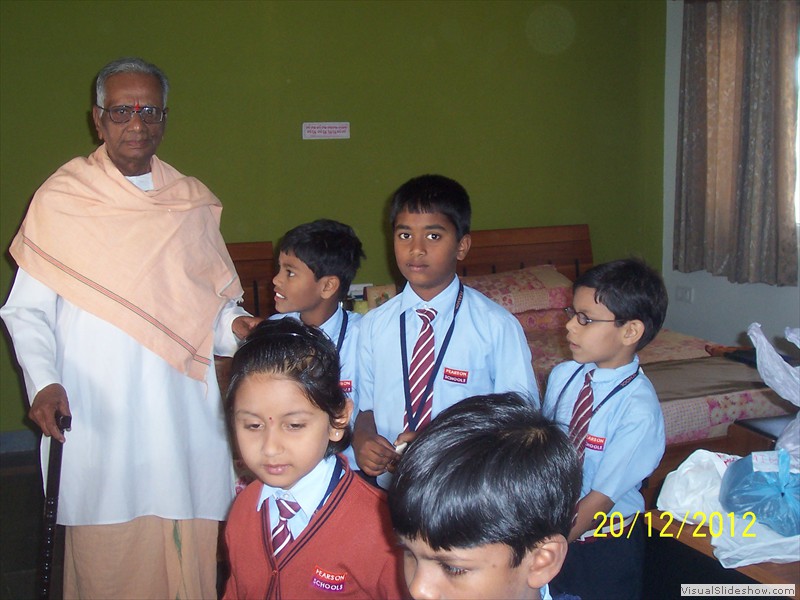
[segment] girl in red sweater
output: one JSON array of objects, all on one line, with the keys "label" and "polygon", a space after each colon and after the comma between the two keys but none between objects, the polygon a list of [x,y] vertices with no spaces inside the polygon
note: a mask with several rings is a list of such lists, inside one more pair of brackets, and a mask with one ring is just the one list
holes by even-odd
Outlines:
[{"label": "girl in red sweater", "polygon": [[371,599],[408,597],[402,575],[402,563],[391,526],[386,499],[383,492],[367,484],[350,470],[346,460],[336,454],[349,446],[352,403],[339,388],[339,364],[336,349],[323,333],[291,318],[260,323],[234,357],[227,400],[233,433],[242,459],[256,478],[235,500],[228,519],[225,536],[231,571],[224,591],[224,599],[253,598],[358,598]]}]

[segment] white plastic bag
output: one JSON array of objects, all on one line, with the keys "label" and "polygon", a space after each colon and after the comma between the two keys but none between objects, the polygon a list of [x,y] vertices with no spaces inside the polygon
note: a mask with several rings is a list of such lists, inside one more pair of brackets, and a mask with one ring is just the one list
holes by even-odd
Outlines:
[{"label": "white plastic bag", "polygon": [[[788,563],[800,560],[800,536],[784,537],[751,518],[746,519],[727,513],[718,499],[722,478],[729,464],[739,459],[737,456],[697,449],[674,471],[667,475],[657,501],[658,509],[672,514],[675,519],[684,519],[688,513],[687,523],[694,523],[691,517],[698,515],[702,518],[713,519],[716,526],[709,534],[715,556],[726,569],[764,562]],[[743,537],[746,531],[749,537]]]},{"label": "white plastic bag", "polygon": [[786,426],[776,442],[776,449],[785,449],[795,460],[800,460],[800,413],[798,413],[795,418]]},{"label": "white plastic bag", "polygon": [[[752,323],[749,327],[747,332],[756,349],[758,371],[765,383],[779,395],[796,406],[800,406],[800,366],[792,367],[778,354],[763,334],[760,323]],[[800,460],[800,411],[783,431],[776,442],[776,449],[785,449],[795,460]],[[785,338],[800,348],[800,329],[793,329],[786,327]]]},{"label": "white plastic bag", "polygon": [[666,476],[657,501],[657,509],[671,513],[677,518],[682,518],[688,513],[690,519],[686,522],[693,523],[690,517],[696,513],[708,514],[724,511],[719,500],[719,494],[722,478],[728,465],[740,457],[736,456],[700,449],[693,452],[677,469]]},{"label": "white plastic bag", "polygon": [[[786,563],[798,561],[800,557],[800,536],[784,537],[766,526],[753,521],[736,516],[732,524],[730,517],[726,515],[722,522],[724,526],[717,536],[711,538],[714,554],[724,568],[734,568],[763,562]],[[754,537],[743,538],[745,530]]]}]

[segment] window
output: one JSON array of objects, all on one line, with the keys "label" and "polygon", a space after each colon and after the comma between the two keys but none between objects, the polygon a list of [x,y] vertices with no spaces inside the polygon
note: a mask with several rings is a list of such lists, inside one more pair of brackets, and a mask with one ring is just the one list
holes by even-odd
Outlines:
[{"label": "window", "polygon": [[798,269],[798,210],[796,198],[798,163],[798,3],[779,0],[685,0],[684,13],[673,268],[684,273],[703,269],[738,283],[759,282],[777,285],[796,285]]}]

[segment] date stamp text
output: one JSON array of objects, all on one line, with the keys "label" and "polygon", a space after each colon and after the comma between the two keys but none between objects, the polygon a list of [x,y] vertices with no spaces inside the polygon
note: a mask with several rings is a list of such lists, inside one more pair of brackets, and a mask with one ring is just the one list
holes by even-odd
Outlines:
[{"label": "date stamp text", "polygon": [[643,528],[647,537],[677,538],[690,536],[697,538],[718,538],[724,535],[730,537],[755,538],[756,534],[750,531],[756,520],[756,515],[751,511],[745,512],[739,521],[733,512],[724,513],[720,512],[687,511],[684,515],[675,515],[667,510],[659,514],[637,511],[633,516],[626,519],[620,512],[597,512],[594,516],[595,526],[593,536],[597,538],[614,537],[612,538],[630,537],[635,527]]}]

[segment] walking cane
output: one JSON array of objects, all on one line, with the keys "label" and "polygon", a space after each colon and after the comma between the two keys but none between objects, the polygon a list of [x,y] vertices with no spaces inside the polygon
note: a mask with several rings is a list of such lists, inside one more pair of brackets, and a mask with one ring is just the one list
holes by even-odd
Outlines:
[{"label": "walking cane", "polygon": [[[47,477],[47,481],[43,517],[43,534],[40,555],[39,575],[37,583],[38,599],[43,600],[49,600],[50,592],[55,542],[56,522],[60,481],[63,443],[51,439]],[[71,427],[71,417],[56,412],[55,418],[57,426],[62,433]]]}]

